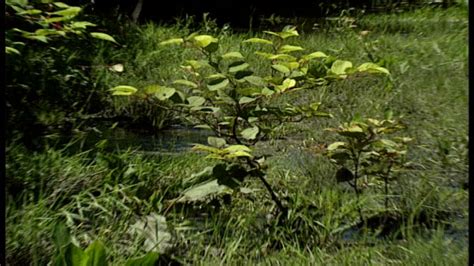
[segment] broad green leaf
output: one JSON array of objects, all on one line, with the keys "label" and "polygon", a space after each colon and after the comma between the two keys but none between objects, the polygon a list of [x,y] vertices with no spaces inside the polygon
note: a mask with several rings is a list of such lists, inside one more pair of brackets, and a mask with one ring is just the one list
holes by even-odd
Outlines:
[{"label": "broad green leaf", "polygon": [[218,40],[212,36],[208,35],[196,35],[198,36],[194,36],[194,38],[193,38],[196,45],[202,48],[204,48],[211,44],[212,43],[216,43]]},{"label": "broad green leaf", "polygon": [[231,145],[223,150],[229,153],[234,153],[240,151],[251,153],[251,149],[248,147],[244,145]]},{"label": "broad green leaf", "polygon": [[340,131],[339,134],[344,136],[353,137],[357,138],[365,136],[363,129],[360,126],[356,125],[352,125]]},{"label": "broad green leaf", "polygon": [[197,84],[191,81],[179,79],[180,80],[177,80],[173,81],[173,84],[177,84],[187,86],[185,87],[196,88],[199,86]]},{"label": "broad green leaf", "polygon": [[134,239],[141,239],[145,238],[145,240],[141,247],[148,252],[157,252],[161,254],[168,252],[172,247],[172,236],[168,228],[167,222],[165,217],[156,213],[152,213],[144,217],[143,217],[130,226],[128,230],[128,234]]},{"label": "broad green leaf", "polygon": [[265,39],[259,38],[252,38],[245,40],[241,43],[257,43],[262,44],[273,45],[273,42],[270,41]]},{"label": "broad green leaf", "polygon": [[360,65],[357,69],[357,71],[362,72],[376,73],[380,73],[388,75],[390,75],[390,73],[387,69],[380,66],[376,64],[372,63],[368,62],[370,63],[365,63]]},{"label": "broad green leaf", "polygon": [[233,73],[245,70],[247,68],[250,66],[249,64],[243,61],[237,61],[239,62],[235,62],[229,65],[229,72],[232,73]]},{"label": "broad green leaf", "polygon": [[5,49],[5,53],[8,54],[12,54],[14,53],[20,55],[20,52],[16,49],[12,47],[6,46]]},{"label": "broad green leaf", "polygon": [[223,89],[229,84],[229,80],[226,78],[224,79],[217,79],[213,81],[209,82],[209,84],[207,86],[210,91],[215,91]]},{"label": "broad green leaf", "polygon": [[257,136],[260,130],[258,130],[260,129],[256,126],[253,127],[244,129],[241,133],[242,137],[248,140],[254,140]]},{"label": "broad green leaf", "polygon": [[239,104],[244,104],[252,102],[256,100],[256,98],[248,97],[245,96],[239,99]]},{"label": "broad green leaf", "polygon": [[327,148],[328,151],[332,151],[345,146],[347,144],[344,142],[335,142],[331,144],[330,144]]},{"label": "broad green leaf", "polygon": [[338,60],[336,60],[332,65],[330,71],[331,69],[331,72],[337,75],[342,75],[346,74],[346,70],[352,67],[352,63],[348,61]]},{"label": "broad green leaf", "polygon": [[210,153],[214,153],[219,154],[221,152],[220,149],[219,149],[212,147],[200,144],[195,144],[192,148],[193,151],[202,151]]},{"label": "broad green leaf", "polygon": [[222,54],[222,58],[227,59],[233,58],[242,59],[244,58],[242,54],[239,52],[230,52],[228,53],[227,53],[223,55]]},{"label": "broad green leaf", "polygon": [[243,157],[247,157],[251,158],[253,156],[250,153],[242,151],[238,151],[234,152],[228,155],[226,155],[226,158],[232,158]]},{"label": "broad green leaf", "polygon": [[115,39],[111,36],[107,34],[99,32],[92,32],[90,33],[93,38],[99,39],[112,42],[118,44]]},{"label": "broad green leaf", "polygon": [[267,59],[271,59],[269,58],[275,55],[274,54],[268,53],[257,51],[256,50],[255,54],[263,57]]},{"label": "broad green leaf", "polygon": [[272,64],[272,68],[282,73],[287,74],[290,72],[290,69],[287,67],[283,65],[277,64],[273,65]]},{"label": "broad green leaf", "polygon": [[296,81],[293,79],[287,78],[283,81],[282,85],[277,86],[277,89],[281,92],[283,92],[296,86]]},{"label": "broad green leaf", "polygon": [[266,87],[262,89],[262,95],[267,96],[267,97],[273,95],[275,92],[272,90]]},{"label": "broad green leaf", "polygon": [[258,86],[265,86],[266,84],[266,83],[261,77],[255,76],[247,76],[243,78],[245,79],[244,80],[248,82],[253,85]]},{"label": "broad green leaf", "polygon": [[27,9],[29,10],[25,10],[17,13],[19,15],[34,15],[41,14],[42,12],[41,10],[35,9]]},{"label": "broad green leaf", "polygon": [[296,58],[290,55],[286,54],[278,54],[274,55],[270,54],[270,56],[268,58],[272,60],[278,60],[295,61],[296,59]]},{"label": "broad green leaf", "polygon": [[225,193],[230,193],[233,191],[225,185],[219,185],[217,178],[213,180],[209,181],[199,184],[184,191],[182,196],[176,202],[192,202],[205,201],[208,196]]},{"label": "broad green leaf", "polygon": [[239,95],[248,96],[252,96],[259,95],[261,93],[261,89],[254,87],[246,87],[242,88],[238,88],[236,89]]},{"label": "broad green leaf", "polygon": [[279,50],[278,52],[283,54],[291,52],[304,50],[305,49],[299,46],[287,45],[283,45]]},{"label": "broad green leaf", "polygon": [[154,266],[157,264],[159,257],[159,253],[155,252],[150,252],[145,255],[139,258],[130,259],[125,262],[125,266]]},{"label": "broad green leaf", "polygon": [[209,136],[207,140],[209,145],[213,147],[219,148],[223,148],[226,144],[226,140],[222,138],[215,137]]},{"label": "broad green leaf", "polygon": [[296,31],[296,27],[289,26],[291,27],[285,27],[282,32],[281,31],[278,35],[283,39],[285,39],[291,37],[299,36],[298,32]]},{"label": "broad green leaf", "polygon": [[158,44],[162,45],[165,45],[180,44],[184,43],[184,39],[182,38],[174,38],[170,39],[163,41]]},{"label": "broad green leaf", "polygon": [[23,37],[34,40],[37,40],[42,42],[47,43],[48,41],[47,37],[43,35],[24,35]]},{"label": "broad green leaf", "polygon": [[103,245],[100,241],[94,241],[93,243],[89,245],[85,251],[85,255],[89,258],[87,258],[87,263],[84,265],[96,266],[100,266],[104,265],[105,266],[107,265],[105,249]]},{"label": "broad green leaf", "polygon": [[61,8],[65,9],[70,7],[70,6],[62,2],[53,2],[54,5],[60,8]]},{"label": "broad green leaf", "polygon": [[108,90],[111,91],[112,91],[112,95],[127,96],[131,95],[137,92],[137,90],[135,87],[124,85],[120,85]]},{"label": "broad green leaf", "polygon": [[69,243],[64,249],[64,261],[59,265],[84,265],[83,263],[87,261],[87,256],[83,250],[72,243]]},{"label": "broad green leaf", "polygon": [[52,14],[61,16],[66,17],[73,17],[80,13],[82,10],[82,8],[74,6],[71,6],[71,7],[51,13]]},{"label": "broad green leaf", "polygon": [[328,57],[325,53],[318,51],[316,52],[314,52],[310,54],[303,56],[303,59],[308,60],[310,60],[316,58],[324,58]]},{"label": "broad green leaf", "polygon": [[61,22],[67,20],[67,19],[68,18],[60,16],[62,17],[51,17],[43,20],[44,23],[48,24],[57,22]]},{"label": "broad green leaf", "polygon": [[70,26],[73,28],[79,28],[86,29],[88,27],[94,27],[98,25],[85,21],[76,21],[78,22],[73,22]]},{"label": "broad green leaf", "polygon": [[271,31],[263,31],[264,33],[272,35],[277,37],[281,37],[278,33]]},{"label": "broad green leaf", "polygon": [[145,90],[149,93],[154,94],[158,99],[162,101],[166,100],[170,98],[175,94],[176,90],[176,89],[169,87],[162,86],[158,85],[150,85],[145,88]]}]

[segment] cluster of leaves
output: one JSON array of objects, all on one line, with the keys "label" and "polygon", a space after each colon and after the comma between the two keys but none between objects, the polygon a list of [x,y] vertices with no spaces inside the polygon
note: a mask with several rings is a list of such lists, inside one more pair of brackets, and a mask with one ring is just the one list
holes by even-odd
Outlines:
[{"label": "cluster of leaves", "polygon": [[[108,265],[105,247],[103,243],[97,240],[92,243],[84,250],[77,246],[71,241],[71,237],[65,225],[61,224],[57,224],[54,231],[54,239],[57,251],[57,253],[53,260],[53,265],[86,266],[99,266]],[[156,265],[159,259],[159,253],[155,252],[148,252],[145,256],[138,258],[130,259],[125,262],[125,265],[130,266],[149,266]]]},{"label": "cluster of leaves", "polygon": [[[25,46],[25,42],[18,39],[25,39],[39,41],[45,43],[56,37],[66,37],[67,34],[83,35],[87,31],[87,27],[93,27],[97,25],[87,21],[76,21],[76,18],[82,10],[82,7],[68,5],[62,2],[58,2],[47,0],[37,1],[17,0],[6,1],[7,11],[7,17],[11,11],[16,20],[20,20],[24,23],[27,30],[15,27],[6,31],[6,43],[5,50],[6,54],[21,54],[17,47]],[[89,32],[92,37],[117,43],[114,38],[107,34],[99,32]]]},{"label": "cluster of leaves", "polygon": [[405,166],[406,160],[407,144],[413,139],[406,137],[394,137],[390,139],[385,136],[394,133],[405,128],[401,121],[392,120],[391,115],[388,113],[386,119],[382,120],[357,118],[350,122],[342,124],[337,128],[333,128],[327,129],[344,137],[347,141],[338,141],[329,145],[327,149],[327,155],[331,161],[340,167],[336,174],[337,182],[348,182],[354,189],[358,195],[362,186],[358,186],[357,180],[364,176],[367,182],[369,177],[373,177],[383,180],[385,187],[385,202],[386,208],[388,203],[388,189],[389,181],[393,180],[392,172],[399,170]]},{"label": "cluster of leaves", "polygon": [[[283,106],[275,104],[276,100],[284,95],[307,89],[313,89],[327,84],[332,81],[345,78],[351,74],[362,72],[388,74],[387,70],[373,63],[365,63],[357,67],[348,61],[338,60],[320,51],[305,53],[303,47],[289,44],[289,40],[293,39],[299,35],[295,28],[287,26],[280,32],[264,31],[270,38],[251,38],[240,42],[240,50],[222,51],[219,46],[219,39],[213,36],[194,33],[184,38],[175,38],[163,41],[161,45],[176,45],[197,50],[202,57],[189,60],[181,67],[185,78],[172,81],[168,86],[154,85],[141,90],[131,86],[118,86],[112,89],[112,95],[150,95],[164,102],[171,102],[174,110],[178,111],[199,128],[211,129],[217,137],[209,138],[209,145],[195,145],[194,150],[208,152],[209,157],[223,161],[226,167],[218,163],[219,170],[214,178],[227,185],[236,183],[224,181],[218,176],[224,176],[229,179],[235,176],[235,168],[228,165],[238,165],[239,179],[247,176],[257,176],[263,182],[277,204],[284,209],[266,180],[263,163],[266,158],[254,156],[251,148],[258,142],[269,138],[283,123],[298,122],[311,117],[330,117],[329,113],[320,111],[320,101],[299,106],[288,103]],[[269,68],[265,70],[266,74],[257,74],[250,64],[248,58],[255,55],[244,56],[242,52],[247,45],[253,45],[260,49],[254,53],[267,61]]]}]

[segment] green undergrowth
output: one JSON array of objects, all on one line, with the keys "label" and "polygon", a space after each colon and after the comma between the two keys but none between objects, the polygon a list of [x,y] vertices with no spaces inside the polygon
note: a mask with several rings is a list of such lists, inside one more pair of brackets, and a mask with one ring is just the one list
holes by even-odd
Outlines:
[{"label": "green undergrowth", "polygon": [[[357,64],[371,60],[391,70],[391,80],[374,77],[353,77],[320,89],[290,95],[280,103],[322,101],[321,108],[332,114],[333,118],[308,120],[300,126],[286,125],[271,139],[262,144],[262,153],[269,154],[268,180],[290,209],[284,224],[279,224],[275,206],[259,182],[246,182],[240,190],[209,198],[195,204],[177,201],[186,189],[202,181],[194,175],[217,162],[192,152],[164,153],[145,153],[133,147],[127,150],[102,149],[100,145],[88,150],[71,152],[64,149],[50,148],[34,153],[12,142],[6,149],[7,198],[6,233],[7,262],[11,265],[48,265],[56,251],[53,244],[53,230],[56,222],[64,222],[71,233],[73,243],[84,249],[97,238],[105,244],[110,265],[123,265],[126,259],[145,255],[151,240],[149,234],[135,234],[130,228],[145,217],[164,217],[170,237],[158,245],[163,256],[162,262],[173,261],[189,265],[463,265],[467,260],[467,191],[468,181],[467,142],[467,38],[466,11],[460,7],[444,10],[423,10],[394,15],[367,16],[355,21],[358,27],[335,31],[306,33],[293,45],[301,45],[309,51],[319,51],[340,56]],[[407,128],[402,134],[413,138],[407,156],[411,166],[396,174],[397,182],[392,184],[389,213],[384,206],[384,192],[377,186],[368,186],[358,201],[350,186],[336,181],[336,167],[323,155],[328,144],[338,140],[337,136],[322,129],[336,126],[357,116],[380,118],[388,111],[402,118]],[[148,24],[139,26],[127,25],[124,36],[115,38],[122,46],[113,49],[104,46],[96,60],[97,65],[123,64],[124,70],[119,72],[104,68],[93,69],[93,76],[108,89],[117,85],[130,84],[139,87],[181,78],[173,70],[189,56],[188,51],[158,46],[161,41],[192,32],[183,25],[169,27]],[[162,126],[175,119],[171,113],[164,114],[132,108],[133,103],[110,98],[118,109],[133,116],[167,117],[154,122]],[[221,49],[228,51],[251,34],[233,34],[231,30],[203,29],[203,33],[219,34]],[[266,68],[253,51],[249,45],[244,51],[257,72]],[[366,227],[359,224],[359,207],[370,224]]]}]

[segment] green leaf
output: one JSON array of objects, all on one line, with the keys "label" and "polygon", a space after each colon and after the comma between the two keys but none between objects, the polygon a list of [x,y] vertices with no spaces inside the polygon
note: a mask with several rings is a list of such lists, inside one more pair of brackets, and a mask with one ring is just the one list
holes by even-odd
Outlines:
[{"label": "green leaf", "polygon": [[71,25],[72,28],[77,28],[86,29],[88,27],[94,27],[98,25],[85,21],[76,21],[78,22],[73,22]]},{"label": "green leaf", "polygon": [[267,97],[273,95],[275,92],[272,90],[266,87],[262,89],[262,95],[267,96]]},{"label": "green leaf", "polygon": [[244,77],[244,80],[253,85],[258,86],[265,86],[266,84],[266,83],[261,77],[255,76],[248,76]]},{"label": "green leaf", "polygon": [[273,42],[270,41],[265,39],[259,38],[252,38],[245,40],[241,43],[257,43],[262,44],[273,45]]},{"label": "green leaf", "polygon": [[287,45],[283,45],[279,50],[278,52],[283,54],[296,51],[301,51],[305,49],[299,46]]},{"label": "green leaf", "polygon": [[6,46],[5,49],[5,53],[8,54],[14,54],[12,53],[20,55],[20,52],[16,49],[12,47]]},{"label": "green leaf", "polygon": [[173,38],[171,39],[170,39],[160,42],[159,45],[165,45],[180,44],[184,43],[184,39],[182,38]]},{"label": "green leaf", "polygon": [[256,126],[253,127],[244,129],[241,133],[242,137],[245,139],[250,140],[254,140],[257,136],[260,130],[258,130],[260,129]]},{"label": "green leaf", "polygon": [[290,72],[290,69],[287,67],[283,65],[277,64],[273,65],[271,67],[276,70],[282,73],[287,74]]},{"label": "green leaf", "polygon": [[229,153],[233,153],[243,151],[241,152],[246,152],[250,153],[251,151],[252,150],[248,147],[244,145],[231,145],[223,150]]},{"label": "green leaf", "polygon": [[59,265],[84,265],[84,264],[87,260],[87,256],[83,250],[72,243],[70,243],[65,247],[64,252],[64,261]]},{"label": "green leaf", "polygon": [[29,10],[25,10],[17,13],[19,15],[34,15],[41,14],[42,12],[41,10],[35,9],[27,9]]},{"label": "green leaf", "polygon": [[73,17],[79,14],[82,10],[82,8],[74,6],[71,6],[71,7],[51,13],[52,14],[61,16],[66,17]]},{"label": "green leaf", "polygon": [[352,63],[348,61],[338,60],[336,60],[332,65],[330,71],[331,69],[331,72],[337,75],[342,75],[346,74],[346,70],[352,67]]},{"label": "green leaf", "polygon": [[387,69],[380,66],[376,64],[372,63],[368,62],[370,63],[365,63],[360,65],[357,69],[357,71],[361,72],[376,73],[380,73],[388,75],[390,75],[390,73]]},{"label": "green leaf", "polygon": [[308,60],[310,60],[316,58],[324,58],[328,57],[325,53],[318,51],[316,52],[314,52],[310,54],[303,56],[303,59]]},{"label": "green leaf", "polygon": [[159,257],[159,253],[155,252],[150,252],[146,254],[146,255],[139,258],[130,259],[125,262],[125,266],[154,266],[157,264]]},{"label": "green leaf", "polygon": [[188,104],[191,106],[202,106],[205,102],[206,101],[205,98],[198,96],[192,96],[188,98],[187,97]]},{"label": "green leaf", "polygon": [[53,2],[53,4],[57,7],[65,9],[70,7],[70,6],[62,2]]},{"label": "green leaf", "polygon": [[105,266],[107,265],[105,249],[103,245],[100,241],[94,241],[93,243],[89,245],[85,251],[85,255],[88,257],[87,262],[85,265],[92,266],[100,266],[104,265]]},{"label": "green leaf", "polygon": [[249,67],[250,65],[244,61],[238,61],[229,65],[229,71],[230,73],[234,73],[237,72],[242,71]]},{"label": "green leaf", "polygon": [[188,189],[184,191],[182,196],[176,202],[191,202],[204,201],[208,196],[225,193],[231,193],[232,191],[231,189],[224,185],[219,184],[217,179],[215,179],[210,181],[204,182]]},{"label": "green leaf", "polygon": [[178,79],[180,80],[177,80],[173,81],[173,84],[177,84],[186,86],[187,87],[196,88],[199,86],[195,83],[187,80]]},{"label": "green leaf", "polygon": [[252,102],[256,100],[256,98],[248,97],[245,96],[239,99],[239,104],[242,104],[240,105]]},{"label": "green leaf", "polygon": [[278,60],[295,61],[296,59],[296,58],[290,55],[286,54],[279,54],[273,55],[271,54],[268,58],[272,60]]},{"label": "green leaf", "polygon": [[283,92],[296,86],[296,80],[288,78],[287,78],[283,81],[282,85],[277,86],[277,90],[280,92]]},{"label": "green leaf", "polygon": [[172,246],[171,242],[172,236],[168,229],[168,226],[165,217],[156,213],[152,213],[144,217],[142,217],[133,224],[128,228],[127,233],[134,239],[141,239],[146,238],[141,247],[141,248],[148,252],[152,251],[157,252],[163,254],[168,252]]},{"label": "green leaf", "polygon": [[278,34],[282,39],[285,39],[291,37],[299,36],[298,32],[296,31],[296,27],[290,26],[283,28],[283,31]]},{"label": "green leaf", "polygon": [[226,78],[224,79],[217,79],[210,82],[209,83],[207,86],[210,91],[215,91],[223,89],[229,84],[229,80]]},{"label": "green leaf", "polygon": [[345,128],[339,132],[339,134],[344,136],[358,138],[366,136],[363,130],[360,126],[356,125],[352,125],[346,128]]},{"label": "green leaf", "polygon": [[124,85],[120,85],[108,90],[111,91],[112,91],[112,95],[124,96],[128,96],[133,94],[137,92],[137,90],[135,87]]},{"label": "green leaf", "polygon": [[206,47],[212,43],[216,43],[218,40],[212,36],[208,35],[196,35],[198,36],[194,36],[194,43],[198,46],[202,48],[204,48]]},{"label": "green leaf", "polygon": [[345,146],[347,144],[344,142],[335,142],[331,144],[327,147],[328,152],[329,151],[332,151],[340,148]]},{"label": "green leaf", "polygon": [[118,44],[115,39],[111,36],[107,34],[99,32],[92,32],[90,33],[92,37],[98,39],[112,42]]},{"label": "green leaf", "polygon": [[239,59],[243,59],[244,58],[243,55],[239,52],[231,52],[227,53],[223,55],[222,54],[222,58],[227,59],[235,58]]},{"label": "green leaf", "polygon": [[223,148],[226,144],[226,140],[222,138],[215,137],[210,136],[207,140],[209,145],[211,145],[213,147],[219,148]]},{"label": "green leaf", "polygon": [[46,36],[42,35],[30,35],[26,36],[26,35],[22,37],[24,37],[29,39],[36,40],[46,43],[48,42],[48,40]]},{"label": "green leaf", "polygon": [[170,98],[175,94],[176,90],[176,89],[169,87],[162,86],[158,85],[150,85],[146,87],[145,90],[147,93],[154,94],[160,101],[164,101]]}]

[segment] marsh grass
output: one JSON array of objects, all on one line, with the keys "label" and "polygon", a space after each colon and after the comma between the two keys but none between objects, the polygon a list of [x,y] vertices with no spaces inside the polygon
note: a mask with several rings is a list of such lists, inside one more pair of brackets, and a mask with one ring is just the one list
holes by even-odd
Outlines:
[{"label": "marsh grass", "polygon": [[[269,181],[290,208],[285,224],[278,224],[274,205],[258,182],[246,181],[244,187],[252,189],[251,193],[233,192],[230,202],[219,198],[192,205],[169,207],[171,201],[190,185],[189,176],[215,163],[195,153],[145,154],[132,147],[127,150],[93,148],[72,153],[57,147],[34,153],[12,143],[7,150],[7,261],[12,265],[46,265],[54,253],[51,234],[56,221],[65,222],[77,244],[84,248],[97,238],[106,243],[109,260],[119,266],[126,258],[144,255],[143,240],[124,233],[137,219],[151,213],[164,215],[173,233],[173,248],[167,255],[186,265],[463,265],[467,260],[467,191],[461,186],[467,182],[467,37],[466,10],[458,7],[445,10],[422,10],[394,15],[365,16],[357,20],[359,28],[327,33],[317,32],[304,34],[299,42],[308,49],[337,55],[357,63],[375,58],[384,64],[392,73],[392,80],[380,78],[360,78],[346,80],[324,88],[290,96],[292,101],[321,101],[325,110],[333,114],[334,118],[309,120],[299,126],[285,125],[277,139],[265,142],[262,153],[269,153]],[[410,169],[396,173],[397,181],[391,184],[391,207],[387,211],[383,203],[384,193],[376,186],[368,188],[358,201],[350,187],[336,182],[334,176],[337,169],[322,154],[325,145],[338,139],[324,130],[349,120],[358,114],[379,119],[388,109],[396,116],[402,116],[408,128],[403,134],[414,138],[414,142],[409,148]],[[158,47],[159,41],[191,33],[187,26],[161,26],[147,24],[139,26],[127,25],[121,47],[113,50],[103,47],[96,59],[97,65],[123,64],[125,71],[119,74],[104,68],[95,69],[94,75],[106,89],[122,83],[139,87],[157,83],[164,84],[180,75],[175,69],[188,57],[188,51]],[[360,206],[368,218],[389,213],[396,223],[383,234],[380,222],[369,228],[358,227]],[[235,43],[251,35],[220,30],[211,27],[204,30],[220,33],[222,50],[228,51],[239,48]],[[255,72],[263,72],[265,63],[256,56],[250,45],[243,48]],[[117,106],[140,117],[144,113],[133,113],[128,102],[116,102]],[[369,35],[363,37],[358,33],[369,29]],[[372,48],[364,50],[364,42]]]}]

